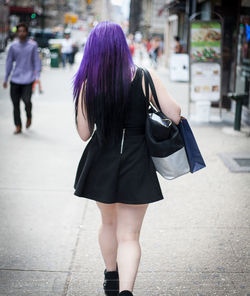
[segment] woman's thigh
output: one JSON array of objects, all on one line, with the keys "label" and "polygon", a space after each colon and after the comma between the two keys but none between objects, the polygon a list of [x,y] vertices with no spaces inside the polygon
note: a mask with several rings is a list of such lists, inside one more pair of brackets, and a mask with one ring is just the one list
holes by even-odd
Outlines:
[{"label": "woman's thigh", "polygon": [[100,211],[102,219],[102,222],[106,224],[111,224],[116,223],[117,213],[116,204],[107,204],[99,202],[96,202],[97,205]]},{"label": "woman's thigh", "polygon": [[122,240],[123,239],[139,239],[140,232],[143,220],[144,217],[148,206],[148,204],[136,205],[132,205],[117,203],[117,238]]},{"label": "woman's thigh", "polygon": [[103,223],[112,224],[115,222],[117,225],[118,234],[120,232],[125,233],[123,232],[130,233],[139,233],[141,228],[142,223],[148,206],[148,204],[136,205],[132,205],[119,203],[107,204],[99,202],[96,202],[101,214],[102,220]]}]

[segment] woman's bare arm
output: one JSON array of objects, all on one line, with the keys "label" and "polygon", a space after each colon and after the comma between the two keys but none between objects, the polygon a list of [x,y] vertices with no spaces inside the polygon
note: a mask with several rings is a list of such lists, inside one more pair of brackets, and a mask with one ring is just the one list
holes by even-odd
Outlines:
[{"label": "woman's bare arm", "polygon": [[[163,113],[176,124],[179,124],[181,117],[181,109],[180,107],[174,100],[171,96],[166,89],[164,85],[158,76],[153,70],[149,70],[151,76],[154,83],[159,103]],[[153,104],[157,107],[155,103],[150,89],[150,99]],[[143,84],[143,88],[145,88],[144,85],[144,81]]]},{"label": "woman's bare arm", "polygon": [[90,133],[87,117],[87,113],[86,111],[85,104],[82,104],[81,101],[83,89],[83,86],[82,88],[79,95],[77,113],[77,130],[80,137],[83,141],[87,141],[91,136],[91,131]]}]

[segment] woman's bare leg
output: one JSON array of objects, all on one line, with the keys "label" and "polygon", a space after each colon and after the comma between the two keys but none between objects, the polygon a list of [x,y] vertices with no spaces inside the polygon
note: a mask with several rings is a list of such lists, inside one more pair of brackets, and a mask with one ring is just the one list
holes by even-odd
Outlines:
[{"label": "woman's bare leg", "polygon": [[117,258],[119,274],[120,284],[120,291],[126,290],[133,291],[135,281],[138,269],[141,256],[141,250],[139,240],[140,232],[143,220],[148,204],[138,205],[132,205],[122,204],[118,203],[117,206],[117,235],[118,245]]},{"label": "woman's bare leg", "polygon": [[116,269],[117,255],[117,248],[116,227],[117,219],[116,204],[106,204],[98,202],[97,201],[98,208],[99,208],[101,213],[102,223],[99,230],[99,243],[101,251],[107,271],[115,271]]}]

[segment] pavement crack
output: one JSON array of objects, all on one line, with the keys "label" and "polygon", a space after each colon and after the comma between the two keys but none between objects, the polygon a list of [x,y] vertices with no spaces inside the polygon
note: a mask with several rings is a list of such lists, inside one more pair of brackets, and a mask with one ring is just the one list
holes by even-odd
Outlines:
[{"label": "pavement crack", "polygon": [[[76,241],[72,256],[69,268],[69,272],[68,272],[66,280],[64,286],[64,288],[62,296],[67,296],[69,287],[71,280],[72,275],[72,271],[75,259],[78,247],[81,233],[83,230],[82,226],[81,228],[80,226],[77,235]],[[82,218],[80,224],[81,225],[83,225],[87,211],[88,204],[88,200],[86,200],[85,205],[83,211]]]},{"label": "pavement crack", "polygon": [[70,188],[43,188],[21,187],[0,187],[0,191],[23,191],[34,192],[32,191],[41,192],[72,192],[72,189]]},{"label": "pavement crack", "polygon": [[54,273],[67,273],[70,271],[66,270],[51,270],[35,269],[27,269],[11,268],[0,268],[0,271],[17,271],[24,272],[22,271],[27,272],[39,272]]}]

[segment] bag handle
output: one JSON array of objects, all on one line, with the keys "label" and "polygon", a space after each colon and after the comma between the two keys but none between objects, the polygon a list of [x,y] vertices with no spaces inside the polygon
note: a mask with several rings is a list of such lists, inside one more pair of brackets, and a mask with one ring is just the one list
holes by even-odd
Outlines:
[{"label": "bag handle", "polygon": [[150,102],[149,97],[149,85],[147,76],[145,71],[148,71],[146,69],[142,69],[142,72],[144,72],[144,81],[145,87],[146,97],[148,100],[148,102]]},{"label": "bag handle", "polygon": [[149,104],[155,109],[156,109],[155,107],[149,99],[149,86],[150,86],[152,94],[152,95],[157,106],[159,111],[162,112],[158,99],[158,98],[153,81],[151,76],[148,70],[144,68],[143,70],[144,72],[144,77],[145,85],[146,97],[149,101]]},{"label": "bag handle", "polygon": [[[145,85],[146,97],[150,105],[155,111],[157,113],[161,113],[162,115],[162,120],[163,120],[167,123],[168,121],[167,127],[170,127],[172,124],[172,120],[166,117],[166,115],[162,112],[158,99],[157,95],[152,78],[150,74],[147,69],[143,69],[145,76],[144,74]],[[158,111],[157,109],[150,100],[149,97],[149,84],[150,86],[154,100],[158,108]]]}]

